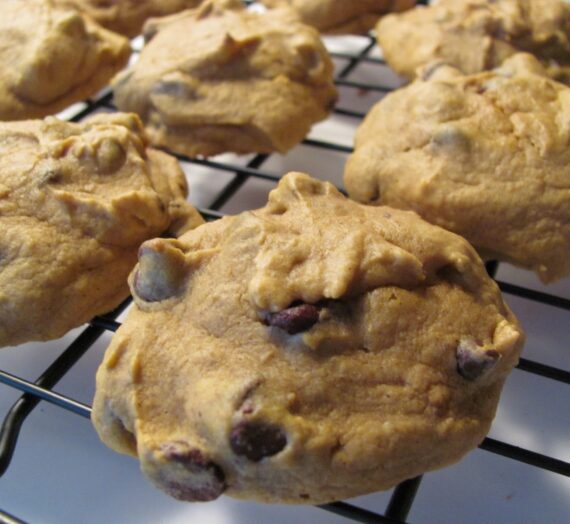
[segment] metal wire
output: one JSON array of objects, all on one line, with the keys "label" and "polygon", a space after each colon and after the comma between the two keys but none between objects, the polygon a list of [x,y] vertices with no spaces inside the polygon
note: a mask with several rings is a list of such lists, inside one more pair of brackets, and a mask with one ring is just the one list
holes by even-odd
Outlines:
[{"label": "metal wire", "polygon": [[[115,319],[128,304],[128,300],[111,314],[94,318],[90,324],[46,370],[39,379],[33,383],[0,370],[0,383],[24,393],[9,411],[0,430],[0,476],[6,471],[15,452],[19,433],[24,421],[42,399],[84,417],[89,418],[91,410],[89,406],[56,393],[51,390],[105,331],[115,332],[121,325]],[[251,177],[277,183],[281,177],[261,170],[269,155],[257,155],[245,166],[217,160],[190,159],[181,155],[176,155],[181,161],[209,168],[218,172],[232,173],[233,177],[216,196],[209,208],[199,210],[207,220],[215,220],[224,215],[218,211]],[[339,502],[318,506],[325,510],[358,522],[367,523],[378,523],[405,524],[421,482],[421,476],[404,482],[395,488],[384,515],[379,514],[344,502]],[[570,464],[566,462],[487,437],[479,448],[492,453],[565,476],[570,476]],[[333,57],[347,62],[336,75],[336,84],[347,89],[368,90],[383,93],[389,92],[391,87],[352,81],[347,78],[361,63],[373,64],[380,67],[385,63],[382,59],[368,56],[374,47],[374,41],[371,37],[357,54],[334,52]],[[570,312],[570,300],[499,281],[502,292],[565,310]],[[570,372],[521,358],[518,369],[570,385]],[[114,109],[111,92],[91,101],[69,120],[77,122],[99,109]],[[317,139],[304,139],[303,144],[308,147],[330,150],[347,154],[353,152],[351,147]],[[346,108],[336,108],[334,113],[361,120],[366,114]],[[0,523],[17,524],[22,521],[0,510]],[[498,264],[494,262],[487,264],[488,273],[494,277]]]},{"label": "metal wire", "polygon": [[0,508],[0,524],[26,524],[24,521],[19,519],[8,513],[3,511]]}]

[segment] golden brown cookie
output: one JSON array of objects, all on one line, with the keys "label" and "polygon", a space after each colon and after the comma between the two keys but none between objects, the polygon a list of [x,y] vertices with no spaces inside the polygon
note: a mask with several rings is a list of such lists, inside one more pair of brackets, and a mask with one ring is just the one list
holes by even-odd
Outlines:
[{"label": "golden brown cookie", "polygon": [[288,6],[295,10],[302,22],[314,27],[323,33],[332,34],[360,34],[365,33],[374,27],[380,17],[388,13],[404,11],[415,6],[416,0],[287,0],[261,0],[262,3],[269,7],[279,7]]},{"label": "golden brown cookie", "polygon": [[148,149],[140,120],[135,115],[115,114],[98,116],[84,123],[72,124],[50,117],[45,120],[0,123],[0,292],[0,346],[15,345],[28,341],[54,339],[98,314],[110,311],[128,296],[127,276],[136,262],[138,248],[142,242],[169,229],[172,233],[181,232],[202,222],[196,212],[185,200],[187,189],[184,176],[176,160],[164,153]]},{"label": "golden brown cookie", "polygon": [[459,68],[468,75],[497,67],[508,57],[520,51],[531,52],[544,63],[553,77],[565,82],[570,82],[570,3],[561,0],[440,0],[435,4],[428,7],[419,7],[404,14],[387,16],[380,21],[376,30],[378,41],[389,64],[395,71],[409,79],[415,78],[417,68],[435,60],[442,61]]},{"label": "golden brown cookie", "polygon": [[570,159],[570,88],[548,78],[546,71],[531,54],[517,54],[494,71],[467,76],[448,66],[428,67],[431,78],[420,80],[387,96],[371,110],[356,135],[355,151],[345,167],[345,183],[351,197],[363,203],[383,204],[416,211],[425,219],[464,236],[486,256],[508,261],[535,271],[545,283],[570,275],[570,176],[568,170]]},{"label": "golden brown cookie", "polygon": [[114,338],[98,373],[92,420],[103,441],[117,451],[138,456],[143,470],[158,487],[181,500],[211,500],[222,494],[267,502],[322,503],[387,488],[425,471],[453,463],[482,441],[493,419],[503,380],[517,361],[524,335],[472,247],[462,238],[422,221],[416,214],[384,207],[363,206],[344,198],[333,186],[295,172],[284,177],[264,208],[201,226],[176,240],[155,239],[144,243],[130,281],[136,304]]},{"label": "golden brown cookie", "polygon": [[146,20],[152,17],[160,17],[198,6],[202,0],[54,0],[59,4],[72,7],[86,14],[105,28],[132,38],[140,34]]},{"label": "golden brown cookie", "polygon": [[56,6],[52,0],[30,0],[24,1],[0,0],[0,112],[0,120],[16,120],[41,117],[59,112],[71,104],[95,94],[106,85],[115,74],[127,64],[130,54],[129,40],[104,29],[73,10]]},{"label": "golden brown cookie", "polygon": [[241,153],[287,151],[303,139],[313,124],[327,116],[336,98],[331,61],[315,30],[299,23],[286,11],[275,11],[271,15],[247,12],[239,0],[209,1],[202,6],[148,25],[145,31],[150,40],[135,66],[119,76],[114,85],[116,103],[120,109],[139,113],[153,143],[190,156],[202,155],[209,156],[225,152]]}]

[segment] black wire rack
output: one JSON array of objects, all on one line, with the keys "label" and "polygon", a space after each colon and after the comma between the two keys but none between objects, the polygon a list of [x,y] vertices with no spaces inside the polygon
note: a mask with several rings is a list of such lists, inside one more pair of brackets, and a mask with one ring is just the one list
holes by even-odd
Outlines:
[{"label": "black wire rack", "polygon": [[[129,299],[109,315],[94,318],[66,349],[53,361],[36,381],[31,382],[0,369],[0,383],[23,393],[5,416],[0,432],[0,476],[6,472],[17,449],[19,433],[26,419],[42,400],[86,418],[90,418],[91,410],[90,406],[51,390],[89,350],[105,331],[115,332],[121,324],[115,320],[130,304]],[[216,172],[232,174],[231,179],[216,196],[209,207],[199,210],[207,220],[214,220],[223,216],[220,210],[249,179],[259,179],[277,183],[281,177],[262,169],[270,155],[255,155],[245,166],[216,159],[192,159],[176,154],[180,161],[190,166],[204,166]],[[336,502],[318,507],[356,522],[405,524],[416,495],[421,486],[422,476],[405,481],[396,487],[383,514],[367,510],[345,502]],[[383,59],[371,55],[376,43],[372,37],[367,37],[361,49],[355,53],[331,52],[333,58],[342,63],[336,75],[336,84],[342,88],[387,93],[393,89],[387,86],[353,81],[348,77],[360,64],[369,64],[381,67],[385,66]],[[570,463],[504,442],[487,437],[480,446],[482,450],[570,478]],[[500,289],[505,293],[570,312],[570,300],[497,280]],[[570,381],[570,371],[522,358],[517,368],[526,372],[568,385]],[[96,99],[87,101],[85,106],[71,117],[69,121],[79,121],[100,110],[114,110],[111,93],[106,93]],[[344,145],[328,141],[305,139],[302,144],[315,150],[335,151],[348,155],[353,149]],[[334,113],[358,120],[364,117],[364,113],[347,108],[336,107]],[[16,524],[24,522],[0,509],[0,523]],[[493,277],[497,274],[498,262],[487,263],[488,273]]]}]

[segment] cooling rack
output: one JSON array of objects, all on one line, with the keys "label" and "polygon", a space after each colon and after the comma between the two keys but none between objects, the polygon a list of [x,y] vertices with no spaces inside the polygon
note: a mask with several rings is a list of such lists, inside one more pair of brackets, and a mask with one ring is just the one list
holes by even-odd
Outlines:
[{"label": "cooling rack", "polygon": [[[277,155],[256,155],[244,158],[227,155],[210,159],[191,159],[178,155],[193,188],[195,182],[208,185],[211,179],[215,188],[205,188],[210,197],[210,204],[199,208],[206,220],[215,220],[228,212],[234,212],[243,193],[253,181],[253,192],[259,191],[260,206],[265,200],[267,191],[276,185],[282,173],[278,170],[284,165],[296,167],[316,166],[317,172],[305,169],[317,177],[330,179],[340,185],[340,174],[344,161],[352,149],[347,139],[335,140],[335,130],[324,138],[314,132],[285,160]],[[85,356],[104,335],[116,331],[120,325],[119,317],[129,305],[130,298],[112,313],[94,319],[80,331],[66,348],[49,362],[37,380],[29,380],[0,368],[0,388],[23,393],[5,415],[0,432],[0,477],[9,471],[13,459],[20,452],[19,443],[27,417],[46,402],[89,420],[91,409],[86,403],[57,392],[54,388]],[[388,70],[377,49],[373,37],[352,37],[346,46],[346,40],[326,39],[336,66],[336,83],[341,93],[340,101],[333,114],[341,126],[356,127],[372,103],[397,86],[397,80]],[[523,468],[536,468],[551,475],[553,490],[563,490],[563,497],[570,498],[570,463],[560,457],[568,458],[567,448],[556,454],[541,453],[528,447],[515,445],[504,439],[487,437],[478,450],[486,455],[477,460],[487,463],[489,459],[516,461]],[[392,491],[383,509],[379,511],[376,504],[367,504],[363,507],[353,502],[338,502],[317,507],[354,522],[373,523],[407,523],[413,505],[425,482],[419,477],[403,482]],[[488,273],[495,278],[507,298],[515,301],[530,318],[534,308],[548,308],[546,315],[570,327],[570,302],[564,286],[562,294],[553,294],[515,270],[514,282],[500,278],[503,265],[493,262],[487,264]],[[522,358],[518,366],[519,371],[556,386],[554,397],[561,397],[544,408],[546,412],[559,405],[568,406],[570,373],[565,366],[547,364],[538,359]],[[113,111],[112,96],[107,90],[98,97],[68,110],[67,117],[70,121],[79,121],[99,111]],[[561,502],[556,508],[560,514],[551,515],[537,503],[535,515],[528,515],[528,522],[566,522],[570,506]],[[0,483],[0,523],[22,523],[21,516],[10,514],[10,501],[3,499]],[[491,512],[485,515],[486,500],[481,500],[481,522],[500,522]],[[458,515],[471,493],[462,492],[454,503]],[[570,419],[566,410],[554,415],[568,432]],[[384,69],[383,82],[378,82],[374,72],[379,69]],[[194,173],[206,171],[208,176],[193,180]],[[521,285],[516,276],[521,274],[523,283],[528,280],[529,285]],[[73,431],[61,438],[74,439]],[[568,363],[567,356],[553,360]],[[459,521],[450,513],[449,522]],[[29,492],[31,505],[35,494]],[[328,159],[332,154],[335,167]],[[530,330],[529,341],[534,341]]]}]

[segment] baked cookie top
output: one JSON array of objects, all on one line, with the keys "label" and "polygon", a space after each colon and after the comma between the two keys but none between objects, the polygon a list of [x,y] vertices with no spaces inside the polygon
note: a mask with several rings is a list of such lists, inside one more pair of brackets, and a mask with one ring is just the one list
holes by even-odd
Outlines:
[{"label": "baked cookie top", "polygon": [[321,32],[331,34],[362,34],[372,29],[382,15],[392,12],[400,12],[415,6],[416,0],[352,0],[348,1],[336,0],[261,0],[262,3],[269,7],[280,7],[287,6],[293,8],[303,22],[316,28]]},{"label": "baked cookie top", "polygon": [[507,57],[521,51],[533,53],[549,68],[549,72],[554,78],[570,83],[570,3],[561,0],[440,0],[435,4],[425,7],[419,7],[404,14],[387,16],[380,21],[376,31],[378,41],[389,64],[396,72],[410,79],[415,77],[417,68],[435,60],[444,61],[462,70],[466,75],[498,67]]},{"label": "baked cookie top", "polygon": [[185,200],[187,189],[185,179],[175,159],[163,153],[146,149],[146,141],[140,121],[135,115],[99,115],[81,125],[63,122],[51,117],[44,120],[0,124],[0,303],[0,346],[15,345],[26,341],[56,338],[94,316],[109,311],[128,296],[127,276],[135,264],[138,247],[145,240],[160,234],[170,228],[173,233],[185,230],[200,222],[198,215]]},{"label": "baked cookie top", "polygon": [[229,151],[239,153],[286,151],[302,140],[309,131],[312,124],[326,117],[336,99],[331,61],[315,30],[299,23],[289,11],[280,10],[267,14],[248,12],[239,0],[206,1],[200,8],[149,23],[144,30],[150,42],[145,46],[137,63],[114,81],[115,99],[120,109],[138,113],[143,119],[152,142],[188,156],[204,155],[208,156]]},{"label": "baked cookie top", "polygon": [[96,93],[105,86],[116,73],[127,64],[130,54],[129,40],[110,32],[73,10],[56,6],[52,0],[30,0],[24,1],[0,0],[0,111],[0,120],[16,120],[41,117],[56,113],[75,103]]},{"label": "baked cookie top", "polygon": [[435,64],[426,69],[427,80],[419,79],[409,86],[387,96],[372,109],[356,134],[355,149],[345,168],[345,183],[351,197],[362,202],[389,205],[418,212],[425,219],[464,236],[486,256],[509,261],[535,271],[545,283],[570,274],[570,147],[570,88],[550,79],[542,65],[530,54],[518,54],[504,62],[502,67],[493,71],[467,76],[448,66]]},{"label": "baked cookie top", "polygon": [[464,239],[421,220],[416,214],[384,207],[364,206],[344,198],[333,186],[294,172],[284,177],[264,208],[207,224],[175,240],[154,239],[143,244],[130,282],[136,305],[113,339],[98,373],[92,420],[103,441],[115,450],[139,456],[143,470],[158,487],[181,500],[212,500],[224,492],[232,496],[271,502],[321,503],[383,489],[425,471],[454,462],[483,439],[493,418],[502,383],[518,357],[524,335],[474,250]]},{"label": "baked cookie top", "polygon": [[57,4],[73,7],[89,16],[105,28],[132,38],[141,33],[144,24],[148,18],[163,16],[198,6],[202,0],[81,0],[55,0]]}]

